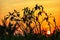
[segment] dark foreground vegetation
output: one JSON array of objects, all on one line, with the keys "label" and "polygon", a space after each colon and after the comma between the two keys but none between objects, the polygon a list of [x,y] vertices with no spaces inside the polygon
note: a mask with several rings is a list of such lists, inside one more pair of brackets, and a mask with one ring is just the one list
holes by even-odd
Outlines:
[{"label": "dark foreground vegetation", "polygon": [[9,38],[9,35],[4,35],[0,36],[0,40],[60,40],[60,34],[56,34],[51,36],[52,37],[47,37],[44,35],[41,36],[40,34],[40,36],[35,34],[28,34],[30,35],[22,36],[21,35],[17,36],[11,35]]},{"label": "dark foreground vegetation", "polygon": [[[45,12],[43,9],[43,6],[42,5],[39,6],[39,5],[35,5],[35,7],[34,8],[32,8],[32,10],[30,10],[30,8],[27,7],[23,9],[23,13],[24,14],[22,18],[20,18],[20,12],[18,12],[15,9],[14,12],[11,13],[10,11],[8,15],[4,16],[4,19],[2,19],[2,25],[0,25],[0,40],[60,40],[60,31],[57,25],[56,25],[56,20],[55,20],[55,17],[51,16],[51,14],[49,16],[48,13]],[[41,30],[42,24],[45,21],[48,23],[48,26],[49,26],[49,31],[52,31],[51,29],[51,26],[52,25],[51,22],[49,20],[50,17],[52,17],[53,19],[52,21],[53,21],[55,28],[55,30],[53,31],[53,34],[48,35],[48,34],[45,34],[43,35],[43,33],[47,32],[45,30]],[[43,16],[42,14],[45,14],[46,17],[43,18],[43,20],[40,23],[39,20],[38,20],[39,18],[38,18],[40,16],[40,17]],[[37,16],[34,16],[35,11],[39,10],[39,11],[38,13]],[[31,23],[35,23],[35,25],[32,27],[30,25]],[[15,33],[16,30],[21,33]],[[19,31],[18,28],[20,28],[22,31]],[[25,23],[26,24],[26,28],[25,25],[23,23]],[[9,20],[7,24],[7,20]],[[23,22],[23,23],[20,23],[20,22]],[[14,22],[16,22],[14,23]],[[17,27],[17,26],[19,26]],[[19,23],[20,23],[20,24]],[[35,30],[34,29],[35,29]]]}]

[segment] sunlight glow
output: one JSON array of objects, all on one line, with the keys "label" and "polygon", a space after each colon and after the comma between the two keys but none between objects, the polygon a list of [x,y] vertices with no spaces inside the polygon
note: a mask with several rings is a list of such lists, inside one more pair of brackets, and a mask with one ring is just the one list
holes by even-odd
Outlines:
[{"label": "sunlight glow", "polygon": [[50,35],[50,31],[47,31],[47,34]]}]

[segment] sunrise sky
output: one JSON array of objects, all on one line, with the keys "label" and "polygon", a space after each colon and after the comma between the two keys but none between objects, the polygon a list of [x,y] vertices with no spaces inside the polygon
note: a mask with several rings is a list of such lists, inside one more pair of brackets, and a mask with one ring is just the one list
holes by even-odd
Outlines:
[{"label": "sunrise sky", "polygon": [[55,16],[57,23],[57,25],[60,25],[60,0],[0,0],[0,22],[1,20],[2,19],[4,15],[8,14],[8,12],[13,12],[14,8],[15,9],[21,13],[23,13],[19,11],[22,11],[23,8],[29,6],[27,7],[32,8],[36,5],[35,4],[43,5],[44,9],[47,13],[52,13],[53,15],[54,16]]}]

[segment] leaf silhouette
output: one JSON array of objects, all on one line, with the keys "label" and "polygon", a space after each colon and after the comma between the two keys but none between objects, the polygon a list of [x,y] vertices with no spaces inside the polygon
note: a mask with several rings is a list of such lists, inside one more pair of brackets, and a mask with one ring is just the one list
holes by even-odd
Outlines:
[{"label": "leaf silhouette", "polygon": [[16,13],[20,13],[18,12],[14,9],[15,14]]},{"label": "leaf silhouette", "polygon": [[43,12],[43,6],[41,4],[40,6],[42,9]]},{"label": "leaf silhouette", "polygon": [[37,14],[42,16],[42,12],[40,12]]},{"label": "leaf silhouette", "polygon": [[17,15],[19,17],[20,16],[19,11],[18,13],[15,9],[14,11]]},{"label": "leaf silhouette", "polygon": [[9,15],[11,15],[10,11],[9,13],[8,11]]},{"label": "leaf silhouette", "polygon": [[46,12],[45,14],[47,16],[48,16]]},{"label": "leaf silhouette", "polygon": [[20,19],[15,19],[15,21],[20,21]]},{"label": "leaf silhouette", "polygon": [[5,15],[4,20],[7,20],[9,17],[10,16],[6,17]]},{"label": "leaf silhouette", "polygon": [[35,10],[40,9],[40,8],[36,3]]},{"label": "leaf silhouette", "polygon": [[20,15],[21,14],[17,14],[18,18]]},{"label": "leaf silhouette", "polygon": [[10,20],[12,21],[14,18],[15,17],[11,17]]},{"label": "leaf silhouette", "polygon": [[53,21],[56,22],[54,17]]}]

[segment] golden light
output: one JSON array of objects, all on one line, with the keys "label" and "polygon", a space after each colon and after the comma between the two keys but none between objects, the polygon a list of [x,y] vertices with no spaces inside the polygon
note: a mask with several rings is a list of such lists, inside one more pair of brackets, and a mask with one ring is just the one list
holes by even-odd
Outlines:
[{"label": "golden light", "polygon": [[47,35],[50,35],[52,33],[49,31],[47,31]]}]

